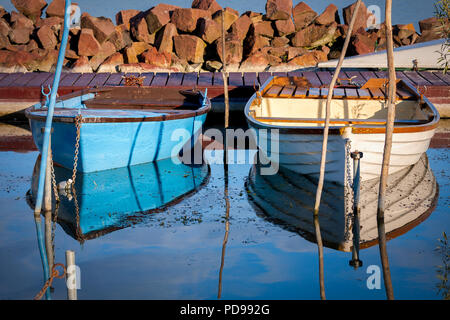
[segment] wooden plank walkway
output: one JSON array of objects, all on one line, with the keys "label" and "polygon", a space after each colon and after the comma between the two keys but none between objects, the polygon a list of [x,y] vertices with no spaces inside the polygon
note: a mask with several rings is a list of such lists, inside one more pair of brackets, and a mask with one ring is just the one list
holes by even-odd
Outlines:
[{"label": "wooden plank walkway", "polygon": [[[323,89],[315,94],[325,94],[327,90],[322,90],[331,82],[332,74],[330,70],[324,69],[316,72],[311,71],[275,72],[251,72],[247,73],[233,72],[229,74],[228,84],[230,92],[230,99],[246,100],[254,93],[255,84],[263,84],[271,75],[286,76],[305,76],[314,87]],[[145,77],[143,82],[144,86],[161,87],[167,87],[185,89],[197,88],[202,89],[208,88],[208,96],[212,99],[223,99],[223,79],[221,73],[146,73],[141,75]],[[41,86],[52,85],[53,73],[39,73],[22,73],[0,74],[0,100],[42,100]],[[450,103],[450,75],[443,75],[439,72],[423,71],[418,72],[408,71],[397,71],[397,77],[409,82],[432,101],[436,103]],[[84,74],[74,73],[62,73],[58,95],[62,95],[86,88],[113,86],[124,86],[124,73],[88,73]],[[340,73],[340,78],[349,78],[354,77],[354,81],[362,84],[371,77],[381,78],[387,76],[385,71],[366,71],[344,70]],[[375,97],[384,97],[383,90],[372,91],[368,90],[364,95]],[[356,92],[350,92],[353,96]]]}]

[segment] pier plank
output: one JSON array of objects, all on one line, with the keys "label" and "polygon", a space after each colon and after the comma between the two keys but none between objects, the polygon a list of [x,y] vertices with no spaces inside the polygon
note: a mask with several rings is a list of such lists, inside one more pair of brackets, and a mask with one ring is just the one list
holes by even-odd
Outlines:
[{"label": "pier plank", "polygon": [[259,82],[262,87],[264,83],[272,76],[270,72],[259,72],[258,75]]},{"label": "pier plank", "polygon": [[307,88],[297,87],[295,92],[293,96],[296,97],[300,98],[304,98],[306,97],[308,93],[308,89]]},{"label": "pier plank", "polygon": [[109,77],[110,77],[111,73],[97,73],[94,78],[93,78],[89,84],[90,87],[96,87],[94,86],[100,87],[104,86]]},{"label": "pier plank", "polygon": [[333,98],[342,98],[346,96],[345,91],[343,88],[334,88],[333,93]]},{"label": "pier plank", "polygon": [[426,79],[434,86],[447,86],[447,83],[446,83],[432,72],[428,71],[420,71],[422,72],[418,72],[422,77]]},{"label": "pier plank", "polygon": [[229,86],[232,87],[241,87],[244,85],[243,80],[242,73],[240,72],[230,72],[229,75]]},{"label": "pier plank", "polygon": [[450,85],[450,74],[446,73],[448,74],[443,74],[442,72],[438,71],[434,71],[433,74],[449,85]]},{"label": "pier plank", "polygon": [[197,87],[198,73],[192,72],[194,73],[186,73],[184,76],[183,82],[183,86],[188,87],[185,89],[191,89]]},{"label": "pier plank", "polygon": [[119,86],[122,80],[122,78],[124,75],[124,73],[114,73],[110,75],[110,76],[107,80],[104,85],[107,86]]},{"label": "pier plank", "polygon": [[85,73],[80,76],[80,77],[74,84],[74,86],[83,87],[87,87],[94,77],[96,75],[93,73]]},{"label": "pier plank", "polygon": [[22,75],[24,74],[22,73],[11,73],[9,74],[1,80],[0,81],[0,86],[8,86],[12,83]]},{"label": "pier plank", "polygon": [[154,74],[153,72],[149,72],[147,73],[143,73],[139,76],[145,77],[143,81],[143,86],[149,86],[152,82],[154,78]]},{"label": "pier plank", "polygon": [[214,73],[213,82],[213,86],[216,87],[223,87],[224,85],[223,76],[222,72],[216,72]]},{"label": "pier plank", "polygon": [[151,86],[156,87],[162,87],[166,86],[167,81],[169,76],[168,73],[156,73],[151,84]]},{"label": "pier plank", "polygon": [[404,71],[403,74],[405,74],[415,86],[430,86],[431,84],[431,82],[430,82],[424,78],[417,72],[408,71]]},{"label": "pier plank", "polygon": [[308,97],[313,98],[319,98],[321,94],[320,92],[321,92],[320,88],[316,88],[314,87],[309,89]]},{"label": "pier plank", "polygon": [[312,86],[316,87],[320,87],[322,84],[316,73],[311,71],[308,71],[303,73],[303,76],[306,77],[311,84]]},{"label": "pier plank", "polygon": [[370,99],[371,97],[371,96],[370,92],[366,89],[357,89],[357,92],[360,98],[365,99]]},{"label": "pier plank", "polygon": [[6,85],[10,87],[15,86],[26,86],[28,82],[29,82],[37,75],[36,73],[28,72],[20,75],[17,79],[13,81],[10,84]]},{"label": "pier plank", "polygon": [[247,72],[249,73],[244,73],[243,79],[244,77],[244,86],[249,87],[257,87],[258,83],[258,77],[256,72]]},{"label": "pier plank", "polygon": [[303,72],[298,70],[294,71],[292,71],[288,72],[288,76],[292,77],[294,76],[298,77],[302,77],[303,76]]},{"label": "pier plank", "polygon": [[211,87],[213,83],[213,76],[214,74],[210,72],[201,72],[199,75],[198,82],[198,86],[201,87]]},{"label": "pier plank", "polygon": [[361,74],[359,71],[345,71],[345,73],[347,76],[349,78],[356,77],[352,80],[356,83],[362,86],[363,85],[365,84],[366,80]]},{"label": "pier plank", "polygon": [[359,97],[358,94],[357,89],[349,88],[345,88],[345,91],[347,98],[355,99]]},{"label": "pier plank", "polygon": [[73,86],[74,82],[81,76],[81,73],[73,73],[67,72],[65,77],[60,81],[60,86],[63,87],[68,87]]},{"label": "pier plank", "polygon": [[332,80],[332,76],[331,72],[327,71],[319,71],[318,70],[317,75],[320,80],[323,86],[324,85],[328,85],[330,84]]},{"label": "pier plank", "polygon": [[[36,77],[35,77],[31,80],[28,82],[27,87],[41,87],[42,84],[49,78],[54,75],[52,73],[44,72],[42,73],[37,73]],[[1,87],[1,83],[0,85]]]}]

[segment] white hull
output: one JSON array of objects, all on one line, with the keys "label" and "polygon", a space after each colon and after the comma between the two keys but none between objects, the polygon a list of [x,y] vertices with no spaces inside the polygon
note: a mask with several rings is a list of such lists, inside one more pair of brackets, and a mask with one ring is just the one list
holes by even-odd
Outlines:
[{"label": "white hull", "polygon": [[[330,135],[328,141],[328,148],[325,180],[345,184],[345,175],[347,171],[353,172],[353,160],[347,160],[347,139],[349,139],[351,147],[350,152],[357,151],[364,152],[361,161],[361,180],[365,181],[380,177],[381,171],[385,134],[357,134],[349,133],[342,135]],[[280,166],[301,174],[310,175],[317,178],[319,174],[323,136],[316,134],[286,134],[280,133],[278,140],[271,139],[273,143],[278,143],[278,148],[264,149],[264,144],[258,145],[266,157]],[[390,175],[416,163],[427,150],[435,130],[412,133],[394,133],[389,169]],[[260,132],[260,138],[264,138],[266,133]],[[350,167],[346,168],[348,162]]]}]

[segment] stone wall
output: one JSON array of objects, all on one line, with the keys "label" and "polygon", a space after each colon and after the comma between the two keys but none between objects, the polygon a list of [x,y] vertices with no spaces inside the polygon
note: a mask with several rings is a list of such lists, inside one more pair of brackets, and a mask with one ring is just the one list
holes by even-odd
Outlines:
[{"label": "stone wall", "polygon": [[[167,4],[159,4],[143,12],[136,10],[123,10],[117,13],[114,22],[104,17],[94,17],[85,11],[81,17],[81,27],[71,29],[64,64],[66,71],[81,72],[130,72],[175,71],[185,72],[200,71],[220,71],[225,60],[229,71],[295,70],[301,67],[314,66],[320,62],[338,58],[355,4],[342,9],[343,22],[339,20],[338,7],[331,4],[321,13],[314,12],[304,1],[294,7],[292,0],[267,0],[265,13],[247,12],[242,14],[231,8],[223,8],[214,0],[194,0],[190,9]],[[11,0],[17,10],[10,13],[0,7],[0,72],[52,71],[56,64],[63,26],[64,0],[53,0],[49,4],[44,0]],[[358,16],[348,55],[363,54],[385,49],[385,36],[383,26],[367,29],[373,18],[362,3]],[[419,22],[420,35],[411,24],[394,26],[394,40],[396,46],[408,45],[440,38],[437,29],[441,23],[435,18],[430,18]],[[222,57],[222,9],[224,13],[226,57]]]}]

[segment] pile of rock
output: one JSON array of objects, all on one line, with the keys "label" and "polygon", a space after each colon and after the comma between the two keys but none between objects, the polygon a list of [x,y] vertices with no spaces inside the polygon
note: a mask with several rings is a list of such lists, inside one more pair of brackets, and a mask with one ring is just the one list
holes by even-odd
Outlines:
[{"label": "pile of rock", "polygon": [[[343,24],[340,20],[337,7],[331,3],[320,15],[302,1],[294,7],[292,0],[267,0],[265,14],[248,11],[241,15],[232,8],[223,8],[214,0],[194,0],[190,9],[167,4],[160,4],[143,12],[136,10],[123,10],[117,13],[115,25],[111,19],[82,14],[80,27],[71,29],[64,65],[74,72],[89,72],[204,71],[220,71],[225,60],[229,71],[291,70],[315,65],[319,62],[338,57],[354,10],[355,3],[343,9]],[[0,72],[51,71],[56,64],[63,28],[64,0],[54,0],[47,6],[46,0],[11,0],[17,10],[9,13],[0,6]],[[385,33],[383,27],[367,29],[374,18],[362,3],[357,19],[348,55],[368,53],[385,48]],[[412,24],[394,26],[394,39],[397,46],[407,45],[439,38],[439,34],[436,30],[440,23],[435,17],[420,22],[421,36],[416,32]],[[224,16],[226,56],[222,57],[222,11]]]}]

